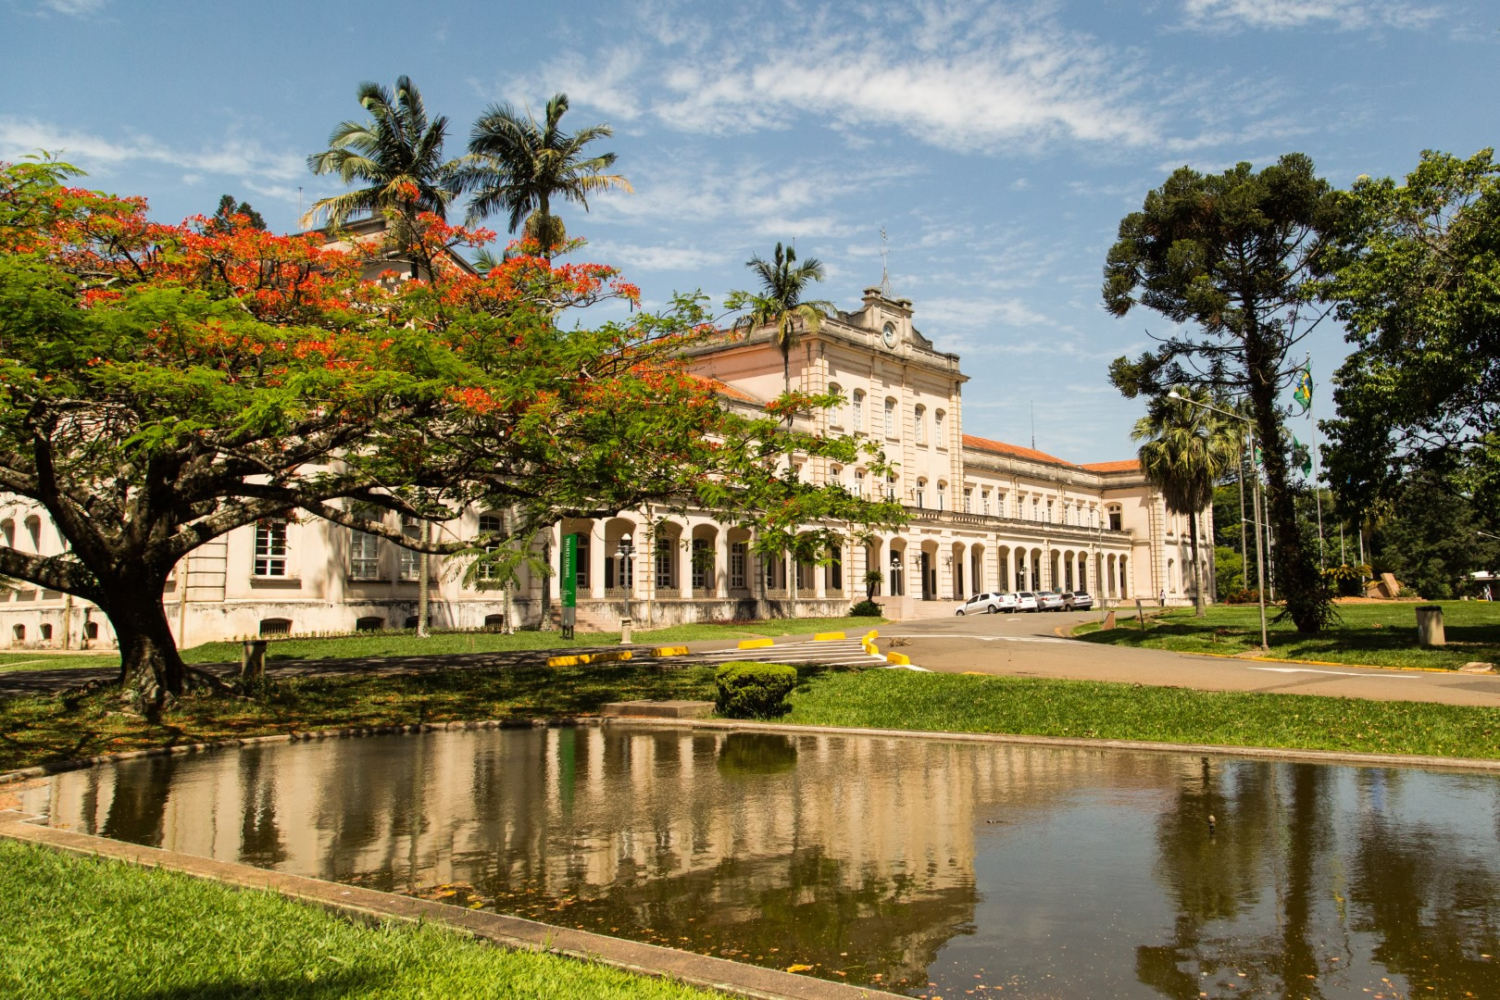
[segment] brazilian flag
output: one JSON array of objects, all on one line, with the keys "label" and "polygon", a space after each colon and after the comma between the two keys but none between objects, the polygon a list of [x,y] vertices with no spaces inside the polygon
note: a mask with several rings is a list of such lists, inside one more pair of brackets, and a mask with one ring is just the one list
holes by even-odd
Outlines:
[{"label": "brazilian flag", "polygon": [[1301,408],[1301,413],[1306,414],[1310,409],[1312,404],[1313,382],[1310,371],[1310,367],[1305,367],[1300,373],[1298,383],[1293,395],[1293,399]]}]

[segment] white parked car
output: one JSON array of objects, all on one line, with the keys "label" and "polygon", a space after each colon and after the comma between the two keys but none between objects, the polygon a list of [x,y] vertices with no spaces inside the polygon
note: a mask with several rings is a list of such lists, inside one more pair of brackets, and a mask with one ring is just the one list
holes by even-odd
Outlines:
[{"label": "white parked car", "polygon": [[1014,594],[989,592],[977,594],[958,605],[955,611],[955,615],[962,616],[968,614],[994,614],[1002,611],[1011,612],[1016,611],[1016,599]]},{"label": "white parked car", "polygon": [[1017,606],[1016,610],[1023,611],[1036,612],[1038,609],[1036,594],[1032,592],[1019,592],[1015,595],[1017,602]]},{"label": "white parked car", "polygon": [[1037,610],[1042,611],[1061,611],[1064,607],[1064,601],[1062,595],[1053,591],[1042,591],[1036,593]]}]

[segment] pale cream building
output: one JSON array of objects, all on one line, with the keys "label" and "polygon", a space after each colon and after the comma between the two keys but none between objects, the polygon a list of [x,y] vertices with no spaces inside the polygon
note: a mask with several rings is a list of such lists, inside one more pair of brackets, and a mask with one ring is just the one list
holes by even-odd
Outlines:
[{"label": "pale cream building", "polygon": [[[848,541],[826,566],[755,558],[750,531],[721,524],[710,510],[679,514],[648,508],[596,519],[566,519],[535,540],[536,553],[555,566],[563,534],[578,534],[578,627],[615,628],[627,608],[638,626],[731,618],[838,615],[865,596],[867,571],[879,572],[876,598],[891,618],[952,613],[955,601],[980,591],[1087,590],[1100,602],[1191,598],[1188,519],[1169,513],[1132,460],[1082,465],[965,430],[960,357],[942,352],[913,325],[913,303],[872,287],[858,309],[827,318],[816,333],[804,333],[790,355],[792,387],[841,393],[844,404],[816,416],[817,428],[877,441],[897,467],[894,477],[876,482],[860,464],[845,468],[810,459],[799,473],[815,483],[833,481],[869,497],[881,492],[899,499],[909,514],[908,525],[859,545]],[[245,526],[199,549],[179,563],[166,595],[166,608],[181,645],[260,634],[321,633],[414,626],[420,573],[418,555],[382,539],[314,519]],[[465,581],[457,560],[437,561],[428,586],[433,629],[536,625],[556,619],[556,579],[523,571],[514,588]],[[107,620],[94,607],[22,583],[0,593],[0,647],[76,647],[113,643]],[[716,382],[725,405],[757,409],[782,392],[783,359],[766,329],[697,347],[688,358],[693,371]],[[0,498],[0,544],[45,553],[61,551],[61,538],[31,506]],[[505,512],[475,510],[439,528],[437,537],[470,537]],[[1212,580],[1212,511],[1204,511],[1199,528],[1206,580]],[[625,535],[634,542],[628,559],[619,551]]]}]

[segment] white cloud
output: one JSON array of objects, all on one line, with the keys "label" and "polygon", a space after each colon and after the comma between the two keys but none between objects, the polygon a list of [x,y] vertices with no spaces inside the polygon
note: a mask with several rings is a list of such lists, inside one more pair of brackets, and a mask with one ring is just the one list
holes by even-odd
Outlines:
[{"label": "white cloud", "polygon": [[193,150],[173,148],[145,134],[131,135],[122,140],[111,139],[25,118],[0,115],[0,159],[13,160],[45,150],[92,173],[141,162],[162,164],[196,173],[227,175],[237,178],[255,177],[284,181],[306,175],[306,161],[302,155],[265,149],[260,143],[231,136],[212,145]]},{"label": "white cloud", "polygon": [[1161,128],[1131,100],[1145,76],[1132,57],[1088,35],[1062,27],[1046,3],[1020,12],[998,4],[923,2],[899,10],[872,4],[831,25],[828,10],[781,5],[755,13],[754,5],[708,24],[691,6],[665,12],[658,6],[635,26],[644,33],[604,53],[560,55],[535,76],[627,122],[644,113],[679,131],[718,136],[788,128],[810,121],[841,130],[859,142],[862,129],[895,128],[939,149],[988,152],[1061,140],[1139,146],[1155,141]]},{"label": "white cloud", "polygon": [[1212,30],[1229,30],[1244,28],[1273,30],[1323,26],[1346,31],[1372,27],[1419,28],[1429,25],[1443,13],[1440,7],[1419,5],[1390,0],[1184,0],[1183,11],[1188,27]]},{"label": "white cloud", "polygon": [[109,4],[110,0],[43,0],[41,7],[64,15],[76,17],[84,17],[95,14]]}]

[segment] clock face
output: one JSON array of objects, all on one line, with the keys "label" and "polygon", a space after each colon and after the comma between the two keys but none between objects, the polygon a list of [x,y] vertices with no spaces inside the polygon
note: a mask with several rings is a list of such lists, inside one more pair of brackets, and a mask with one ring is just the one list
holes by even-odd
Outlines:
[{"label": "clock face", "polygon": [[893,324],[887,323],[883,326],[882,335],[883,343],[888,347],[895,347],[897,340],[897,331]]}]

